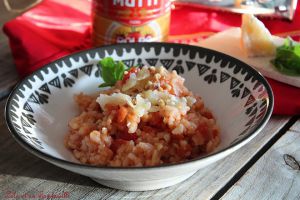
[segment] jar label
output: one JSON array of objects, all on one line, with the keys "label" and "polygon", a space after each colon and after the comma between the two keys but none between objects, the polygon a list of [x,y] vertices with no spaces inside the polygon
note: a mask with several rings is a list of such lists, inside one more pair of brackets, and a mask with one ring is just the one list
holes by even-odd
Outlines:
[{"label": "jar label", "polygon": [[97,0],[93,0],[93,41],[95,45],[119,43],[143,42],[162,41],[166,40],[169,31],[170,13],[170,0]]}]

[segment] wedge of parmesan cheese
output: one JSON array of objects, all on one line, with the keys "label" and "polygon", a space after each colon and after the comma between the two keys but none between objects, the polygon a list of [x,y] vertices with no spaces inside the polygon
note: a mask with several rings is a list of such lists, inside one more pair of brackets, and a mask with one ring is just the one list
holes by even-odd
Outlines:
[{"label": "wedge of parmesan cheese", "polygon": [[134,107],[132,100],[130,96],[122,93],[114,93],[110,95],[102,94],[100,94],[98,98],[97,97],[96,102],[98,102],[102,110],[106,110],[106,104],[117,105],[130,105],[128,106]]}]

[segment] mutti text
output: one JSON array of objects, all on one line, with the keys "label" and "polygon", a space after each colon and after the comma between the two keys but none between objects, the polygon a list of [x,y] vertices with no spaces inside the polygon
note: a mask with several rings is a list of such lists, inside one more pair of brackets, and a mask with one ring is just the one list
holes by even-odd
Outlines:
[{"label": "mutti text", "polygon": [[113,0],[113,5],[117,6],[132,7],[139,7],[154,6],[158,5],[158,0]]}]

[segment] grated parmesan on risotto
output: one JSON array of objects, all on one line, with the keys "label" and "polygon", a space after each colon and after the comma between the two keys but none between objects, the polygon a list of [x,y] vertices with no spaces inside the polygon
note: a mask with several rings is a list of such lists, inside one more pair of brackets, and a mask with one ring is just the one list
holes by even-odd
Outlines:
[{"label": "grated parmesan on risotto", "polygon": [[185,161],[210,152],[214,150],[220,142],[219,129],[211,112],[205,107],[202,98],[191,93],[184,85],[184,79],[178,75],[175,71],[170,72],[162,67],[157,68],[145,66],[141,68],[133,67],[125,73],[123,80],[117,82],[115,86],[109,89],[102,91],[97,96],[86,95],[82,93],[75,96],[75,100],[81,110],[81,114],[73,119],[69,122],[69,132],[66,136],[65,141],[65,146],[72,151],[74,155],[80,162],[93,165],[102,166],[153,166],[168,163],[173,163]]}]

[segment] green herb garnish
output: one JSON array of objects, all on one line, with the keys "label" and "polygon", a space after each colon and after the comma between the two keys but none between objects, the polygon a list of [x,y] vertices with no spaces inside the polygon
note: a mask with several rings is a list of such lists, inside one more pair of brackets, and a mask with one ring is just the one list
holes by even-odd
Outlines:
[{"label": "green herb garnish", "polygon": [[124,74],[125,68],[125,64],[120,61],[117,62],[112,59],[114,58],[108,57],[107,57],[99,61],[99,65],[101,68],[101,74],[104,81],[105,82],[98,86],[101,87],[114,86],[115,84],[118,80],[122,80]]},{"label": "green herb garnish", "polygon": [[274,59],[270,62],[276,67],[278,71],[285,74],[295,76],[299,76],[300,74],[300,44],[293,41],[289,38],[287,38],[282,46],[279,46],[276,50],[276,54],[275,59]]}]

